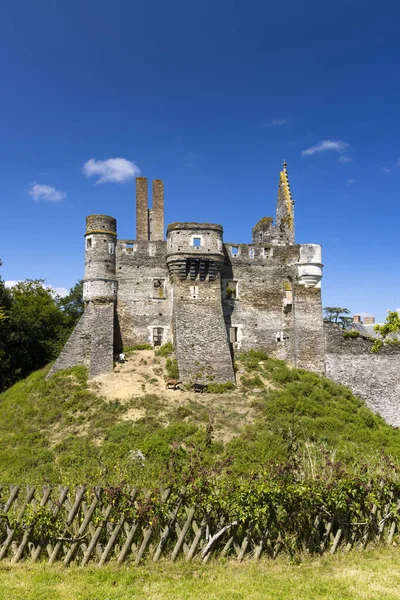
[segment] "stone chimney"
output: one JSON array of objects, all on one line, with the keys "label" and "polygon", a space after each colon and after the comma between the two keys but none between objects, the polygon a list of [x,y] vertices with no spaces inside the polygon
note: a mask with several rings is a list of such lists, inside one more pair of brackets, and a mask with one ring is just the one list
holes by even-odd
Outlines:
[{"label": "stone chimney", "polygon": [[364,318],[364,325],[374,325],[375,323],[375,317],[373,316],[367,316],[365,317]]},{"label": "stone chimney", "polygon": [[359,315],[354,315],[353,318],[353,322],[356,323],[362,323],[361,316]]}]

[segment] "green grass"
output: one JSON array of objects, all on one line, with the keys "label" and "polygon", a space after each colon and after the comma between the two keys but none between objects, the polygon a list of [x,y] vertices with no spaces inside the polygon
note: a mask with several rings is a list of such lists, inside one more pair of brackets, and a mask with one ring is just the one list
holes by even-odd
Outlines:
[{"label": "green grass", "polygon": [[[215,394],[209,409],[188,402],[186,406],[171,408],[165,418],[165,405],[156,395],[134,398],[129,402],[108,401],[87,389],[86,368],[77,367],[60,372],[45,381],[48,369],[35,372],[0,395],[0,461],[1,483],[81,483],[112,484],[123,480],[146,485],[157,482],[159,476],[166,477],[178,458],[181,466],[190,462],[194,448],[208,466],[217,460],[232,457],[231,469],[237,473],[247,473],[264,468],[271,461],[288,459],[295,452],[316,463],[324,453],[335,454],[335,459],[343,461],[350,467],[363,461],[371,470],[382,461],[382,453],[392,456],[396,463],[400,458],[400,431],[388,425],[370,410],[346,388],[318,375],[302,370],[288,368],[283,361],[270,359],[264,352],[252,351],[236,357],[243,384],[238,391],[224,393],[221,401],[234,403],[238,393],[243,393],[254,407],[255,422],[245,427],[235,418],[235,437],[226,444],[206,437],[209,412],[219,400]],[[134,423],[125,417],[130,408],[144,409],[144,416]],[[138,449],[147,457],[144,466],[132,458]],[[168,376],[176,367],[176,361],[168,357]],[[251,391],[255,386],[262,392],[253,396]]]},{"label": "green grass", "polygon": [[197,563],[168,563],[148,564],[140,568],[108,566],[100,568],[88,567],[83,569],[75,568],[51,567],[41,564],[27,564],[13,566],[0,562],[0,600],[132,600],[239,600],[394,600],[400,598],[400,573],[398,567],[399,549],[391,548],[331,556],[316,560],[305,559],[299,564],[290,564],[285,560],[236,563],[238,562],[213,563],[203,566]]}]

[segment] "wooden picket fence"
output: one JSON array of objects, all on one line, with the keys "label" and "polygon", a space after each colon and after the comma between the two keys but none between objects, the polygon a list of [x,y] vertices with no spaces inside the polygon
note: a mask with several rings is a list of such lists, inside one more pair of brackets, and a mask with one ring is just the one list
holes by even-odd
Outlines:
[{"label": "wooden picket fence", "polygon": [[[17,486],[0,486],[0,558],[16,563],[22,560],[36,561],[45,560],[50,564],[61,561],[66,565],[73,564],[84,566],[90,564],[101,566],[111,560],[120,564],[126,561],[137,565],[145,558],[157,561],[162,557],[175,561],[179,556],[187,560],[199,560],[205,563],[212,557],[229,557],[241,560],[264,556],[275,558],[279,553],[288,551],[287,542],[283,533],[270,517],[265,523],[246,524],[236,521],[210,520],[200,506],[186,506],[183,493],[169,506],[164,518],[153,523],[139,514],[122,510],[99,488],[78,487],[72,491],[65,487],[49,486],[41,488]],[[300,550],[312,553],[334,552],[340,547],[347,551],[354,547],[365,548],[368,543],[385,543],[391,545],[397,540],[400,517],[400,500],[393,498],[383,507],[372,506],[367,519],[361,522],[344,522],[322,511],[309,517],[312,521],[312,534],[295,546]],[[128,503],[135,507],[138,491],[134,488],[128,492]],[[168,488],[160,498],[161,505],[167,501],[170,492]]]}]

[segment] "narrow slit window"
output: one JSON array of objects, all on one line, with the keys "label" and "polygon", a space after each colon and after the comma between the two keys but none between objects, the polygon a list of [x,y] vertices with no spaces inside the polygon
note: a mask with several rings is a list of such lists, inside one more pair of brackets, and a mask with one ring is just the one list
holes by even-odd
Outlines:
[{"label": "narrow slit window", "polygon": [[88,237],[87,239],[86,237],[86,250],[88,250],[92,248],[92,238]]},{"label": "narrow slit window", "polygon": [[249,258],[254,258],[255,254],[255,252],[254,248],[249,248]]},{"label": "narrow slit window", "polygon": [[238,327],[230,327],[230,341],[232,344],[236,344],[238,341]]}]

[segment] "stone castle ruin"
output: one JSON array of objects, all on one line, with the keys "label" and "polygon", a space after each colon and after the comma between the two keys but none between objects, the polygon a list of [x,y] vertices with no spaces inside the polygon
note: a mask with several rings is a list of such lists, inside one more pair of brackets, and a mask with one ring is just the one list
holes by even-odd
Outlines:
[{"label": "stone castle ruin", "polygon": [[348,386],[391,424],[400,426],[400,405],[399,346],[383,349],[378,355],[371,353],[372,339],[362,334],[359,339],[346,338],[338,327],[324,327],[321,300],[322,257],[320,244],[296,244],[294,234],[294,206],[285,162],[279,176],[275,223],[271,217],[263,217],[252,229],[252,244],[224,242],[222,225],[210,223],[178,222],[169,224],[164,237],[164,188],[162,180],[154,180],[152,187],[152,207],[149,209],[147,180],[141,177],[136,180],[136,239],[117,240],[116,219],[105,215],[89,215],[86,220],[84,292],[85,311],[50,373],[75,365],[87,365],[91,378],[113,369],[113,361],[124,348],[146,343],[156,347],[171,341],[174,345],[181,379],[187,383],[234,382],[233,356],[235,350],[262,349],[294,366],[318,372]]},{"label": "stone castle ruin", "polygon": [[294,205],[285,162],[279,178],[275,225],[271,217],[264,217],[253,227],[251,244],[224,242],[222,225],[210,223],[176,222],[168,225],[165,240],[164,233],[164,189],[162,180],[154,180],[152,187],[152,209],[148,205],[148,181],[143,177],[136,179],[136,239],[117,240],[116,219],[105,215],[91,215],[86,218],[84,292],[85,312],[53,368],[53,372],[77,364],[88,365],[90,377],[112,370],[114,357],[124,348],[146,342],[155,347],[171,341],[175,348],[181,379],[189,382],[234,381],[233,350],[263,349],[293,365],[320,372],[324,372],[324,340],[321,301],[321,246],[314,244],[296,244],[294,236]]}]

